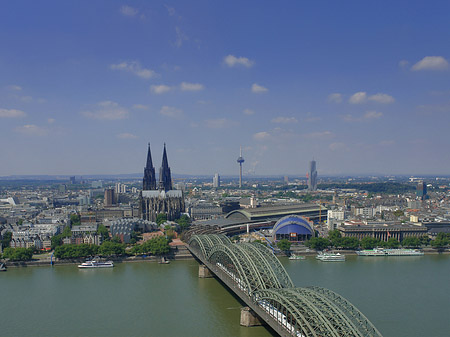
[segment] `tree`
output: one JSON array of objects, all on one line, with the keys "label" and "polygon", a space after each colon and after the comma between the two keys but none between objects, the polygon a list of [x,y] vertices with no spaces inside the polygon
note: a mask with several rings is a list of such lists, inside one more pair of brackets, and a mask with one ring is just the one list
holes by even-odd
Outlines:
[{"label": "tree", "polygon": [[100,224],[97,230],[97,234],[101,236],[103,240],[109,240],[109,232],[107,228],[102,224]]},{"label": "tree", "polygon": [[98,250],[99,254],[103,256],[108,256],[115,255],[120,256],[125,254],[125,249],[123,244],[122,243],[118,243],[111,241],[106,241],[101,244],[101,245]]},{"label": "tree", "polygon": [[360,243],[358,239],[354,237],[345,237],[339,239],[339,247],[341,247],[345,249],[352,249],[354,250],[358,248]]},{"label": "tree", "polygon": [[417,248],[418,247],[421,245],[420,239],[416,237],[408,237],[404,239],[403,240],[401,243],[403,247]]},{"label": "tree", "polygon": [[397,217],[404,216],[404,212],[401,210],[397,210],[392,213]]},{"label": "tree", "polygon": [[431,240],[427,235],[424,235],[419,238],[421,245],[427,246],[429,245]]},{"label": "tree", "polygon": [[12,232],[8,232],[10,231],[6,232],[5,232],[1,241],[1,244],[3,248],[8,248],[12,239]]},{"label": "tree", "polygon": [[383,243],[383,246],[387,248],[392,248],[390,249],[398,248],[400,246],[400,242],[396,239],[391,237],[391,238],[388,239],[388,241]]},{"label": "tree", "polygon": [[70,226],[66,226],[63,231],[61,235],[62,235],[63,238],[70,237],[72,237],[72,232]]},{"label": "tree", "polygon": [[361,240],[360,244],[363,249],[372,249],[376,247],[380,246],[380,240],[377,239],[372,237],[365,237]]},{"label": "tree", "polygon": [[167,221],[167,214],[165,213],[159,213],[156,218],[156,222],[159,226],[160,225]]},{"label": "tree", "polygon": [[180,226],[180,230],[183,231],[187,229],[191,225],[191,221],[190,217],[185,214],[184,214],[178,219],[174,221]]},{"label": "tree", "polygon": [[342,236],[339,230],[333,230],[328,233],[328,239],[334,247],[338,247],[341,246]]},{"label": "tree", "polygon": [[281,250],[286,252],[290,250],[291,244],[291,242],[290,241],[286,239],[283,239],[277,242],[277,247]]},{"label": "tree", "polygon": [[449,245],[450,243],[450,234],[443,233],[439,233],[436,237],[436,239],[431,241],[431,245],[435,248],[441,249]]},{"label": "tree", "polygon": [[57,235],[56,235],[51,238],[51,249],[53,250],[57,249],[55,248],[62,245],[62,241],[63,235],[61,234]]},{"label": "tree", "polygon": [[78,225],[80,225],[80,216],[78,214],[74,213],[75,214],[70,214],[70,220],[71,226]]},{"label": "tree", "polygon": [[141,253],[149,253],[153,255],[161,255],[166,254],[170,251],[169,240],[167,239],[163,236],[159,236],[159,237],[154,238],[147,241],[141,245],[140,250]]},{"label": "tree", "polygon": [[330,242],[328,239],[319,237],[314,237],[309,240],[305,242],[305,245],[310,248],[318,250],[322,250],[330,246]]},{"label": "tree", "polygon": [[34,248],[7,248],[4,250],[4,254],[3,254],[5,259],[9,259],[12,261],[28,261],[32,259]]},{"label": "tree", "polygon": [[81,258],[93,256],[97,255],[99,248],[97,245],[83,244],[77,245],[73,244],[69,244],[56,247],[54,254],[56,258],[64,259]]}]

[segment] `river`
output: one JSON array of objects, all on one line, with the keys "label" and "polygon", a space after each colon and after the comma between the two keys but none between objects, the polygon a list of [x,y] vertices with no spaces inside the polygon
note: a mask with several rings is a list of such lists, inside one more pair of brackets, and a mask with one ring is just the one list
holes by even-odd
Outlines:
[{"label": "river", "polygon": [[[0,274],[0,336],[134,336],[169,337],[175,336],[260,337],[273,336],[265,327],[239,327],[240,303],[216,279],[201,279],[197,278],[198,264],[195,260],[175,261],[168,265],[146,262],[122,263],[111,269],[79,270],[75,265],[13,268]],[[344,296],[366,315],[385,337],[448,337],[450,329],[450,255],[427,255],[422,257],[365,257],[349,256],[346,262],[324,263],[310,257],[302,261],[281,260],[296,286],[316,285],[328,288]]]}]

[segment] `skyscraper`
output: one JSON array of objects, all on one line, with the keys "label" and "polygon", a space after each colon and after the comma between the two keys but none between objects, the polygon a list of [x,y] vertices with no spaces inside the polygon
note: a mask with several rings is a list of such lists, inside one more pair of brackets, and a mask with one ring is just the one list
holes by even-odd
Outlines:
[{"label": "skyscraper", "polygon": [[309,165],[309,171],[307,175],[308,179],[308,190],[312,191],[316,191],[317,189],[317,178],[316,161],[314,160],[312,160]]},{"label": "skyscraper", "polygon": [[237,162],[238,162],[240,166],[239,181],[239,188],[243,187],[242,186],[242,165],[245,160],[244,159],[242,156],[242,147],[240,147],[240,155],[237,160]]},{"label": "skyscraper", "polygon": [[214,177],[213,178],[213,187],[216,188],[220,187],[220,177],[218,173],[215,173]]},{"label": "skyscraper", "polygon": [[427,191],[427,185],[422,181],[420,181],[417,185],[416,189],[416,193],[417,197],[421,199],[422,200],[426,199]]},{"label": "skyscraper", "polygon": [[113,206],[116,202],[115,192],[113,188],[107,188],[109,189],[105,189],[104,196],[104,205],[105,207],[109,207]]}]

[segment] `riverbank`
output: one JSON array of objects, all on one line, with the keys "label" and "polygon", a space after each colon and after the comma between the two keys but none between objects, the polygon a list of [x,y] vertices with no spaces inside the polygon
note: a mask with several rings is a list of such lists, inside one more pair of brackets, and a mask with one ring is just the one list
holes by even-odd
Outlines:
[{"label": "riverbank", "polygon": [[[168,254],[161,256],[135,256],[117,257],[107,258],[116,263],[151,262],[159,262],[163,256],[168,261],[195,259],[194,257],[185,246],[180,245],[175,248],[172,248]],[[5,262],[6,267],[22,267],[43,266],[47,266],[51,264],[50,258],[45,258],[43,259],[36,259],[29,261],[23,261],[13,262],[11,261]],[[59,265],[77,265],[86,261],[86,258],[72,259],[58,259],[54,258],[52,265],[56,266]],[[433,248],[422,249],[425,255],[450,255],[450,250],[439,251]],[[308,250],[310,251],[291,249],[292,254],[307,256],[313,256],[317,255],[317,251],[313,250]],[[357,256],[356,251],[352,250],[330,250],[330,252]],[[282,252],[277,252],[276,256],[290,256]]]},{"label": "riverbank", "polygon": [[[115,263],[145,262],[160,262],[162,257],[168,260],[184,260],[195,259],[185,246],[179,246],[176,248],[171,250],[168,254],[160,256],[133,256],[117,257],[113,257],[107,258]],[[6,268],[15,267],[23,267],[42,266],[55,265],[53,266],[62,265],[77,265],[82,263],[86,261],[86,258],[68,259],[60,259],[54,258],[52,264],[50,258],[50,257],[41,259],[36,259],[29,261],[19,261],[15,262],[9,261],[5,262]]]}]

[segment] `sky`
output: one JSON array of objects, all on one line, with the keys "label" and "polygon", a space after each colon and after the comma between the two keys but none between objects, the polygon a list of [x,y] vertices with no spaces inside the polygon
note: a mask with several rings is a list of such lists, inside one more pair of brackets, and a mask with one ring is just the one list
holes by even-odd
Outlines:
[{"label": "sky", "polygon": [[151,146],[154,165],[158,171],[165,142],[172,173],[198,175],[238,175],[239,147],[243,149],[244,175],[306,175],[309,160],[316,159],[318,175],[357,174],[450,174],[450,120],[450,1],[163,1],[0,1],[0,176],[32,174],[59,175],[118,174],[142,172],[145,164],[148,142]]}]

